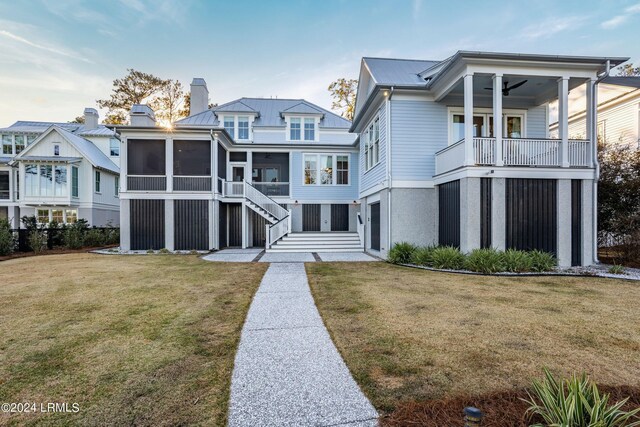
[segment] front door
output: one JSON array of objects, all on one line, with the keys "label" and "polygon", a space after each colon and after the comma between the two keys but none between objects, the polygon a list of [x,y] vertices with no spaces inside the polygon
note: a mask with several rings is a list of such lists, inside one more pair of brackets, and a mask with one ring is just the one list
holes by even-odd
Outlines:
[{"label": "front door", "polygon": [[245,177],[245,167],[244,165],[242,166],[232,166],[232,180],[235,182],[239,182],[244,181]]},{"label": "front door", "polygon": [[370,221],[371,249],[379,251],[380,249],[380,203],[379,202],[370,205]]}]

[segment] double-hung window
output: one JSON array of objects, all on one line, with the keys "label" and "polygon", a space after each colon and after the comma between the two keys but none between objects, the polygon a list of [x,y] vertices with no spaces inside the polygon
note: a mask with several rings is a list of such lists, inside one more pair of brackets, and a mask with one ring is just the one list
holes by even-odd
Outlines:
[{"label": "double-hung window", "polygon": [[25,148],[25,136],[23,135],[15,135],[15,153],[18,154]]},{"label": "double-hung window", "polygon": [[72,182],[71,186],[72,190],[72,197],[79,197],[79,185],[78,168],[74,166],[72,166]]},{"label": "double-hung window", "polygon": [[317,183],[317,175],[318,171],[317,164],[317,155],[313,155],[305,154],[304,159],[304,184],[309,185],[313,185]]},{"label": "double-hung window", "polygon": [[314,141],[315,139],[315,119],[313,118],[305,118],[304,121],[304,140],[307,141]]},{"label": "double-hung window", "polygon": [[247,116],[239,116],[238,119],[238,134],[237,139],[242,140],[248,140],[249,138],[249,117]]},{"label": "double-hung window", "polygon": [[233,116],[224,116],[223,122],[225,130],[229,133],[230,137],[234,139],[235,137],[235,117]]},{"label": "double-hung window", "polygon": [[117,157],[120,155],[120,144],[119,140],[115,138],[111,138],[110,141],[110,156]]},{"label": "double-hung window", "polygon": [[379,142],[380,138],[379,125],[379,117],[377,117],[369,126],[365,134],[364,142],[365,146],[365,169],[369,170],[379,163]]},{"label": "double-hung window", "polygon": [[2,154],[9,154],[9,155],[13,154],[13,136],[11,135],[2,135]]},{"label": "double-hung window", "polygon": [[68,195],[67,184],[67,166],[55,166],[54,170],[55,186],[55,196],[59,197],[63,196]]},{"label": "double-hung window", "polygon": [[304,185],[349,185],[349,154],[342,155],[334,154],[304,154]]},{"label": "double-hung window", "polygon": [[101,175],[100,171],[95,171],[95,191],[96,193],[100,193]]},{"label": "double-hung window", "polygon": [[115,197],[118,197],[119,193],[119,178],[120,177],[116,176],[114,182],[114,193]]},{"label": "double-hung window", "polygon": [[336,155],[336,185],[349,185],[349,155]]},{"label": "double-hung window", "polygon": [[298,141],[301,140],[301,118],[297,117],[292,117],[290,120],[290,140],[294,141]]}]

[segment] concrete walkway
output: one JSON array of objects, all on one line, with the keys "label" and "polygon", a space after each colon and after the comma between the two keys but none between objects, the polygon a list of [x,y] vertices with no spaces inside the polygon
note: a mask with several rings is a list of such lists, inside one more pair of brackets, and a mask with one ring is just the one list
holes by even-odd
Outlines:
[{"label": "concrete walkway", "polygon": [[324,326],[311,294],[303,263],[275,263],[270,265],[253,300],[243,329],[232,378],[229,417],[229,426],[377,426],[377,413],[353,379]]}]

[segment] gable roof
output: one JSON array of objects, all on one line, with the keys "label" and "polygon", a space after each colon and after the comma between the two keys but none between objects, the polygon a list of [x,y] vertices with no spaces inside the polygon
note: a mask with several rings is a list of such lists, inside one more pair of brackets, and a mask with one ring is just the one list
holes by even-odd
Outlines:
[{"label": "gable roof", "polygon": [[640,76],[608,76],[602,80],[601,83],[609,84],[613,85],[631,87],[636,88],[640,88]]},{"label": "gable roof", "polygon": [[23,133],[44,133],[50,126],[54,125],[67,131],[84,136],[111,136],[115,135],[115,131],[103,125],[99,125],[96,129],[86,129],[85,124],[75,123],[53,122],[27,121],[18,121],[8,127],[4,128],[0,128],[0,132]]},{"label": "gable roof", "polygon": [[16,161],[21,159],[27,157],[27,153],[48,135],[52,132],[56,132],[77,150],[95,167],[109,171],[116,174],[120,172],[119,167],[114,164],[93,142],[74,134],[56,125],[51,125],[48,129],[41,134],[37,139],[14,158]]},{"label": "gable roof", "polygon": [[[286,111],[288,113],[299,113],[324,114],[319,124],[319,128],[331,128],[348,129],[351,124],[348,120],[336,114],[303,99],[283,99],[261,98],[241,98],[230,102],[195,115],[183,119],[176,122],[176,127],[185,126],[200,126],[215,127],[221,125],[217,113],[232,112],[236,112],[228,108],[249,108],[252,112],[259,113],[253,123],[253,127],[285,127],[286,125],[281,113]],[[234,104],[238,104],[235,107],[229,107]]]},{"label": "gable roof", "polygon": [[238,112],[257,113],[257,111],[246,104],[240,100],[235,100],[214,108],[217,112]]},{"label": "gable roof", "polygon": [[388,58],[364,57],[363,60],[376,84],[381,85],[408,86],[424,87],[426,84],[425,80],[419,74],[441,63],[443,61]]}]

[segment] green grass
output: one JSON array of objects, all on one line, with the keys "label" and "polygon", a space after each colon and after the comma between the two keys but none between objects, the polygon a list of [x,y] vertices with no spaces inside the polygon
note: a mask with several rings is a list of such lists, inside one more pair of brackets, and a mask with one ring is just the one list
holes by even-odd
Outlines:
[{"label": "green grass", "polygon": [[7,261],[0,264],[0,289],[2,332],[0,336],[0,402],[79,402],[80,412],[76,414],[35,414],[9,417],[0,414],[0,424],[21,425],[224,425],[226,421],[230,379],[241,328],[252,297],[266,268],[260,264],[221,264],[205,262],[194,256],[178,256],[164,257],[73,254]]}]

